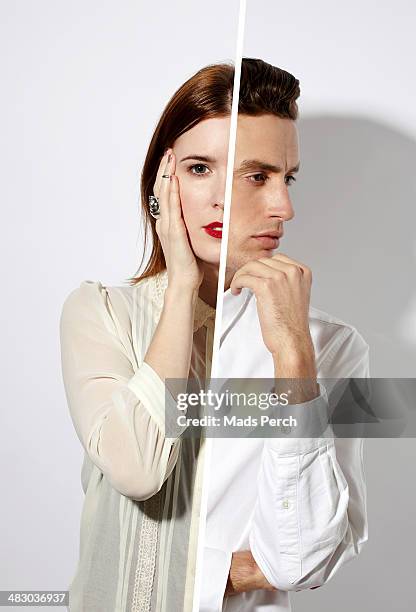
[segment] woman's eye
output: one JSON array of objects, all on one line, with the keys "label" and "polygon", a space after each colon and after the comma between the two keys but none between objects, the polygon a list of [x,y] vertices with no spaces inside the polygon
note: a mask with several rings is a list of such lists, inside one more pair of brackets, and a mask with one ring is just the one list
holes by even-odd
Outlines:
[{"label": "woman's eye", "polygon": [[[191,166],[190,166],[188,170],[193,174],[198,175],[204,175],[208,173],[210,169],[204,164],[198,163],[200,164],[195,164]],[[207,169],[208,172],[203,171]]]},{"label": "woman's eye", "polygon": [[296,179],[294,176],[291,175],[287,175],[289,176],[285,177],[285,180],[288,181],[287,184],[290,185],[297,180]]}]

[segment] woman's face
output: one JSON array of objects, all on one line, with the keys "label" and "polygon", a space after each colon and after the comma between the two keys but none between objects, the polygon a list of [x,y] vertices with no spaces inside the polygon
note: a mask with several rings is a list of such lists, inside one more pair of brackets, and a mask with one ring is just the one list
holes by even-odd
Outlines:
[{"label": "woman's face", "polygon": [[229,135],[230,117],[219,117],[204,120],[177,138],[172,148],[176,158],[176,174],[179,180],[180,195],[183,215],[191,246],[196,257],[205,262],[220,265],[221,231],[218,237],[205,231],[205,226],[218,222],[222,229]]}]

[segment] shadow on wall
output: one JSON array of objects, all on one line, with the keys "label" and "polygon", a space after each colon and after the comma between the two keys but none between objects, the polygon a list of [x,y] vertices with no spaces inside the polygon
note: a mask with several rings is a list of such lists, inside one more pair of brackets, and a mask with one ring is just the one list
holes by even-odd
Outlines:
[{"label": "shadow on wall", "polygon": [[281,251],[309,265],[313,273],[312,305],[354,325],[370,345],[371,375],[375,377],[415,377],[416,365],[416,170],[413,166],[416,155],[416,141],[395,129],[372,120],[338,116],[310,116],[298,120],[301,168],[297,182],[291,187],[295,216],[285,227],[285,236]]}]

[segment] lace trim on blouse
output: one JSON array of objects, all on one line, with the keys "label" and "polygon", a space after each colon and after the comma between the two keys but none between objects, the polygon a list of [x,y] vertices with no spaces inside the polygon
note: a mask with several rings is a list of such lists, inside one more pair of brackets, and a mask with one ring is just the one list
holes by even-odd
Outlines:
[{"label": "lace trim on blouse", "polygon": [[[205,302],[198,296],[196,304],[193,331],[196,331],[205,324],[212,326],[215,320],[216,309]],[[168,274],[166,269],[153,276],[155,282],[153,284],[155,300],[160,310],[163,306],[164,294],[168,284]]]}]

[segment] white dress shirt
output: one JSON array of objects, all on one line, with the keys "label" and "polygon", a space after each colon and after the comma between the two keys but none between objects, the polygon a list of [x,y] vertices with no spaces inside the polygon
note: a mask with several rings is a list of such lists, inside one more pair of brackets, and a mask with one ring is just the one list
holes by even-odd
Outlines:
[{"label": "white dress shirt", "polygon": [[[207,521],[203,555],[200,612],[280,612],[290,610],[289,592],[323,585],[349,560],[358,554],[367,538],[366,492],[363,468],[363,440],[355,438],[270,438],[264,439],[242,438],[213,438],[208,496]],[[221,378],[275,378],[273,358],[263,342],[257,311],[255,294],[245,287],[238,296],[233,296],[229,290],[224,293],[223,316],[219,368]],[[309,313],[310,329],[315,352],[318,378],[369,377],[368,345],[354,327],[326,313],[311,307]],[[266,578],[278,591],[257,590],[223,598],[233,551],[249,550]],[[325,387],[320,386],[321,396],[303,404],[305,410],[320,410],[327,399]]]}]

